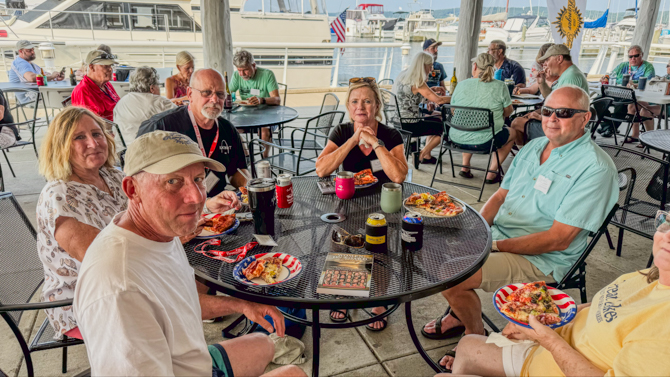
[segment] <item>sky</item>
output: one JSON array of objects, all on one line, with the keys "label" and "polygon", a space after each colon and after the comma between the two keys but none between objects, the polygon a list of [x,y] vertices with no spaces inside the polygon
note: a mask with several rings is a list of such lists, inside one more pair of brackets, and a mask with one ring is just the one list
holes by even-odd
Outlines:
[{"label": "sky", "polygon": [[[411,9],[415,10],[431,7],[431,0],[418,0],[415,2],[412,0],[372,0],[368,1],[359,1],[359,3],[366,3],[364,2],[383,4],[386,11],[397,11],[401,6],[404,11],[410,10],[409,4],[411,3]],[[326,5],[330,13],[344,10],[347,6],[351,9],[355,8],[356,4],[356,0],[326,0]],[[432,9],[446,9],[456,7],[460,7],[461,0],[432,0]],[[611,12],[616,12],[618,7],[622,12],[627,8],[635,7],[635,0],[611,0]],[[587,10],[604,10],[607,6],[609,0],[587,0]],[[528,7],[532,1],[533,8],[538,6],[538,0],[509,0],[510,7]],[[504,7],[507,0],[484,0],[484,7],[488,7],[497,6]],[[539,5],[545,7],[548,1],[545,0],[539,0]],[[667,9],[666,0],[662,0],[663,11]]]}]

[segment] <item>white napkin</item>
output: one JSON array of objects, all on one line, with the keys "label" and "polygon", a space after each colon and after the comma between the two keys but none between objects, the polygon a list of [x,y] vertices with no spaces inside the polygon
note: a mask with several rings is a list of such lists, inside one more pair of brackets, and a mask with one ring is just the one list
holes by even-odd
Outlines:
[{"label": "white napkin", "polygon": [[366,148],[369,148],[370,146],[361,138],[359,142],[359,145],[363,145],[365,149]]},{"label": "white napkin", "polygon": [[500,347],[508,346],[518,344],[532,344],[537,343],[531,340],[517,340],[509,339],[500,333],[493,332],[489,336],[486,341],[486,343],[492,343]]}]

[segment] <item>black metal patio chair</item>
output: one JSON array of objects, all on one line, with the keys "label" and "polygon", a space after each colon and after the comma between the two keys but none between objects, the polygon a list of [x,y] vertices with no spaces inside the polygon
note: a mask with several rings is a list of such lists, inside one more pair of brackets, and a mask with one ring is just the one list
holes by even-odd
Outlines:
[{"label": "black metal patio chair", "polygon": [[[34,102],[35,106],[32,107],[33,111],[32,117],[22,122],[6,123],[2,125],[6,127],[13,126],[20,130],[22,126],[28,126],[31,136],[29,140],[19,140],[13,145],[1,148],[4,157],[7,163],[13,177],[16,178],[15,173],[7,155],[7,152],[12,149],[32,145],[36,156],[38,159],[38,155],[35,138],[35,134],[36,124],[39,119],[37,115],[38,105],[41,98],[41,93],[24,89],[14,89],[5,91],[5,93],[12,93],[17,94],[26,93],[30,93],[34,95]],[[0,192],[5,191],[3,174],[0,166]],[[3,95],[1,90],[0,95]]]},{"label": "black metal patio chair", "polygon": [[64,300],[32,303],[31,300],[38,291],[44,280],[44,271],[36,249],[36,232],[26,215],[12,193],[0,193],[0,254],[0,314],[16,338],[24,356],[28,376],[34,376],[34,369],[31,353],[48,349],[63,348],[62,355],[62,373],[67,373],[67,347],[82,344],[82,340],[65,337],[60,340],[53,339],[54,331],[46,318],[30,343],[23,335],[19,327],[22,314],[26,311],[47,309],[72,305],[72,300]]},{"label": "black metal patio chair", "polygon": [[[331,117],[326,117],[319,119],[315,133],[317,135],[312,135],[313,137],[305,141],[305,146],[309,148],[314,148],[318,149],[317,154],[326,146],[329,134],[333,127],[337,125],[335,122],[336,118],[333,114]],[[320,110],[318,115],[336,111],[339,107],[339,98],[332,93],[325,93]],[[293,147],[291,139],[284,139],[280,132],[280,139],[273,142],[283,146],[288,146]],[[300,127],[295,125],[287,124],[282,127],[282,131],[289,129],[302,129],[305,127]],[[311,117],[300,117],[296,119],[311,119]]]},{"label": "black metal patio chair", "polygon": [[[615,124],[620,123],[627,123],[628,125],[621,145],[623,146],[628,138],[632,129],[634,123],[638,123],[639,128],[643,121],[655,119],[648,117],[644,117],[640,115],[642,107],[636,98],[635,91],[631,88],[609,85],[602,85],[601,90],[602,97],[607,97],[613,100],[612,105],[619,106],[617,105],[627,106],[633,104],[635,109],[633,114],[626,114],[623,119],[612,116],[604,116],[603,119],[611,121]],[[618,128],[615,125],[615,135]],[[644,126],[640,129],[644,132]]]},{"label": "black metal patio chair", "polygon": [[[573,264],[561,281],[556,283],[548,283],[547,285],[561,290],[572,289],[579,289],[580,293],[580,299],[582,304],[588,302],[586,287],[586,260],[598,242],[601,236],[607,232],[607,227],[614,216],[619,209],[619,205],[615,204],[608,214],[596,233],[591,232],[589,235],[591,238],[586,247],[580,256]],[[483,320],[496,332],[501,332],[490,319],[483,313]]]},{"label": "black metal patio chair", "polygon": [[[290,139],[280,140],[281,144],[264,141],[260,139],[255,139],[251,142],[262,147],[269,148],[275,148],[281,151],[277,154],[269,156],[263,160],[268,161],[273,169],[290,172],[297,176],[305,175],[315,171],[316,153],[322,150],[322,147],[316,144],[315,138],[327,138],[327,134],[322,133],[323,130],[332,128],[332,124],[338,124],[342,122],[345,114],[343,111],[332,111],[310,118],[303,129],[296,128],[292,130]],[[314,156],[306,157],[305,154],[309,152],[314,153]],[[299,131],[302,135],[297,134]]]},{"label": "black metal patio chair", "polygon": [[[407,124],[414,122],[426,120],[423,118],[405,118],[401,117],[398,103],[395,94],[389,90],[380,88],[383,104],[383,111],[386,125],[407,132],[411,133]],[[406,159],[408,160],[410,153],[420,150],[420,137],[414,136],[412,135],[406,147],[405,154]]]},{"label": "black metal patio chair", "polygon": [[[451,141],[449,133],[452,128],[460,131],[471,132],[481,131],[490,129],[492,137],[495,137],[495,127],[492,111],[488,109],[446,105],[442,105],[442,116],[444,120],[444,131],[437,164],[436,164],[430,186],[437,182],[472,189],[481,191],[477,200],[480,202],[486,182],[486,176],[489,172],[498,174],[502,178],[504,172],[500,162],[498,151],[494,143],[491,143],[491,148],[487,151],[473,151],[460,148]],[[464,184],[458,182],[448,181],[436,178],[437,170],[442,167],[443,155],[448,151],[451,165],[452,175],[455,179],[455,167],[466,167],[470,169],[484,172],[481,187]],[[482,168],[454,163],[452,151],[463,153],[480,154],[489,156],[486,168]],[[494,171],[488,170],[493,156],[494,154],[498,164],[498,170]]]},{"label": "black metal patio chair", "polygon": [[[654,224],[655,215],[658,210],[667,210],[668,188],[668,174],[670,163],[666,160],[659,159],[643,152],[625,148],[620,146],[606,145],[600,144],[600,146],[613,160],[619,173],[620,190],[618,199],[619,209],[612,219],[611,224],[619,228],[619,234],[616,251],[616,256],[621,256],[623,241],[624,231],[628,231],[651,240],[656,231]],[[648,265],[651,265],[652,258],[650,257]]]},{"label": "black metal patio chair", "polygon": [[[591,108],[592,116],[589,122],[591,138],[595,140],[595,133],[605,119],[606,113],[608,109],[613,101],[613,99],[608,97],[601,97],[596,99],[591,102]],[[616,139],[616,132],[614,135],[615,144],[618,143]]]},{"label": "black metal patio chair", "polygon": [[394,84],[394,80],[389,78],[387,79],[383,79],[378,82],[378,84],[379,86],[384,85],[392,85]]}]

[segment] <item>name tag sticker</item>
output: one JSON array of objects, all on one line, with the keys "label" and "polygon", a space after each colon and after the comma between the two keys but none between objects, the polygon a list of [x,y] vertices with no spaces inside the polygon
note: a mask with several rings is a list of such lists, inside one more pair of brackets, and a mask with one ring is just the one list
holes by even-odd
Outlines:
[{"label": "name tag sticker", "polygon": [[382,167],[381,163],[379,159],[375,159],[370,161],[371,165],[371,169],[373,172],[377,172],[382,170]]},{"label": "name tag sticker", "polygon": [[210,171],[207,175],[205,179],[205,184],[208,193],[210,192],[212,188],[216,186],[216,185],[219,181],[219,179],[214,173]]},{"label": "name tag sticker", "polygon": [[544,194],[546,195],[552,183],[552,181],[545,177],[541,175],[539,175],[534,186],[534,188],[540,191]]},{"label": "name tag sticker", "polygon": [[251,95],[258,96],[260,95],[260,90],[258,89],[251,89],[250,92]]}]

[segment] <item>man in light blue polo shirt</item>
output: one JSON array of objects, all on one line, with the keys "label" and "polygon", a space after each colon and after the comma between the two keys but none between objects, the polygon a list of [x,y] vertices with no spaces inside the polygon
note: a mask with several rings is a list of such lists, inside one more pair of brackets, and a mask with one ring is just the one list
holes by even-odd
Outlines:
[{"label": "man in light blue polo shirt", "polygon": [[[36,58],[34,46],[30,41],[25,40],[21,40],[17,42],[16,48],[18,56],[14,60],[8,73],[9,81],[16,83],[36,83],[36,77],[41,71],[40,67],[32,62]],[[54,72],[45,74],[47,80],[54,81],[58,81],[63,80],[64,76],[59,72]]]},{"label": "man in light blue polo shirt", "polygon": [[569,85],[554,90],[545,102],[542,113],[542,125],[546,136],[533,140],[524,147],[514,159],[504,178],[500,189],[494,193],[481,210],[481,214],[491,226],[493,239],[492,252],[482,268],[471,277],[454,288],[442,292],[453,310],[425,326],[421,333],[426,337],[441,339],[462,334],[484,334],[480,301],[474,290],[478,288],[490,292],[511,283],[540,281],[553,282],[561,280],[586,247],[588,233],[597,231],[618,198],[617,170],[611,158],[591,140],[590,135],[584,129],[590,118],[588,93],[576,86]]}]

